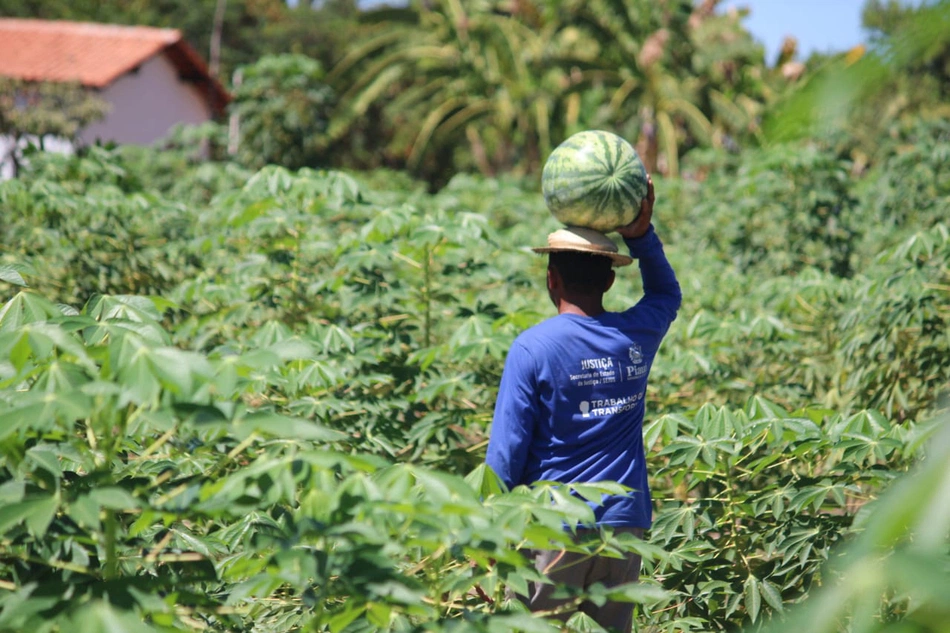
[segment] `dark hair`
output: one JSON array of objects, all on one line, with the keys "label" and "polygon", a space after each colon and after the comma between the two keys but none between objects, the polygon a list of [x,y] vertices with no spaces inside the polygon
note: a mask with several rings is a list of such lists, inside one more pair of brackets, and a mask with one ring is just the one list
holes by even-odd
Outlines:
[{"label": "dark hair", "polygon": [[604,256],[574,251],[557,251],[549,253],[549,267],[556,269],[568,290],[581,294],[589,295],[605,293],[609,287],[612,270],[612,262],[610,258]]}]

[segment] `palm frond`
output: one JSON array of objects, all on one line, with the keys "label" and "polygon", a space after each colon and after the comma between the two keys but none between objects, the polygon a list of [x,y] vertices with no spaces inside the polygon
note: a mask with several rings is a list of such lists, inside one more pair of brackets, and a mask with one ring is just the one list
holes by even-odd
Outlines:
[{"label": "palm frond", "polygon": [[552,152],[550,116],[550,108],[548,103],[543,97],[538,97],[535,101],[536,129],[538,137],[540,156],[545,157]]},{"label": "palm frond", "polygon": [[375,52],[399,41],[404,37],[403,30],[388,30],[388,31],[363,43],[348,51],[346,55],[330,69],[326,77],[326,82],[332,85],[343,75],[352,68],[371,56]]},{"label": "palm frond", "polygon": [[688,126],[693,135],[702,143],[708,143],[712,132],[712,124],[703,112],[696,106],[687,100],[678,98],[660,101],[659,109],[664,112],[679,114],[685,119]]},{"label": "palm frond", "polygon": [[375,81],[370,84],[364,91],[360,93],[356,100],[346,106],[332,119],[327,135],[334,141],[343,137],[351,128],[354,122],[364,115],[374,101],[394,83],[398,81],[403,72],[403,68],[399,66],[392,66],[377,76]]},{"label": "palm frond", "polygon": [[469,99],[462,97],[454,97],[432,110],[423,122],[412,146],[406,165],[411,169],[417,168],[437,128],[451,114],[467,105]]},{"label": "palm frond", "polygon": [[717,91],[711,91],[709,96],[712,112],[723,129],[729,131],[741,130],[749,123],[750,117],[740,108],[726,97]]},{"label": "palm frond", "polygon": [[437,94],[447,86],[449,82],[449,78],[440,76],[430,80],[416,83],[401,90],[385,107],[394,113],[406,112],[422,104],[424,105]]},{"label": "palm frond", "polygon": [[609,105],[611,111],[615,113],[620,113],[624,103],[637,88],[641,85],[640,81],[634,78],[628,78],[615,90]]},{"label": "palm frond", "polygon": [[369,85],[375,82],[379,76],[390,67],[400,65],[403,61],[438,60],[456,60],[455,54],[451,48],[444,46],[437,46],[423,45],[398,49],[372,63],[350,86],[340,97],[341,101],[348,101],[354,98]]},{"label": "palm frond", "polygon": [[658,141],[667,162],[667,176],[674,176],[678,175],[678,157],[679,145],[676,136],[676,128],[671,118],[666,111],[661,111],[656,114]]},{"label": "palm frond", "polygon": [[487,100],[483,100],[467,106],[459,110],[444,120],[441,124],[437,126],[436,133],[439,135],[448,137],[459,128],[463,127],[475,120],[492,112],[494,108],[493,104]]}]

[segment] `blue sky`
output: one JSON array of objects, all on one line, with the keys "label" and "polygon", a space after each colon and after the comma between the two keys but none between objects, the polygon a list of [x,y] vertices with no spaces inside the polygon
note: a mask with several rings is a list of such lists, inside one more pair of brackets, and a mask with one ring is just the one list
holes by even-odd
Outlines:
[{"label": "blue sky", "polygon": [[[722,0],[720,7],[724,11],[731,7],[748,7],[751,12],[743,21],[745,28],[765,46],[767,64],[773,64],[785,35],[793,35],[799,42],[799,59],[804,60],[813,52],[840,52],[862,43],[866,38],[861,25],[861,15],[865,0]],[[384,3],[401,5],[401,0],[360,0],[363,7]],[[922,0],[903,0],[907,4],[919,5]]]},{"label": "blue sky", "polygon": [[[744,21],[745,27],[765,46],[767,63],[773,63],[785,35],[793,35],[799,40],[799,58],[805,60],[811,52],[842,51],[861,43],[864,37],[861,25],[861,13],[865,0],[723,0],[720,6],[723,10],[733,6],[750,8],[751,13]],[[367,7],[382,3],[401,4],[400,0],[361,0],[360,4]]]},{"label": "blue sky", "polygon": [[799,42],[799,59],[805,60],[811,52],[839,52],[850,48],[864,41],[865,35],[861,26],[861,12],[866,0],[726,0],[720,5],[723,10],[732,7],[748,7],[751,12],[743,21],[745,28],[765,46],[767,63],[773,64],[785,35],[793,35]]}]

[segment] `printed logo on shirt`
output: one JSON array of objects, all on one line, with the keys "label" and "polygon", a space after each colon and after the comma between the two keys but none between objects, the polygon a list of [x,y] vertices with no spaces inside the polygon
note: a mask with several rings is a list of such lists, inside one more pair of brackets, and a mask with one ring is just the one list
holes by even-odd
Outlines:
[{"label": "printed logo on shirt", "polygon": [[591,359],[581,359],[581,370],[596,370],[613,369],[613,359],[609,358],[595,358]]},{"label": "printed logo on shirt", "polygon": [[643,352],[639,343],[634,342],[628,348],[629,365],[623,358],[601,357],[580,359],[577,371],[569,375],[569,379],[576,387],[593,387],[612,384],[624,381],[632,381],[645,377],[648,371]]},{"label": "printed logo on shirt", "polygon": [[625,380],[633,380],[645,376],[649,368],[646,365],[642,364],[644,360],[641,346],[635,342],[628,348],[628,354],[632,364],[625,367]]},{"label": "printed logo on shirt", "polygon": [[579,408],[584,418],[606,416],[624,412],[633,409],[643,398],[643,392],[626,397],[601,399],[590,401],[581,401]]},{"label": "printed logo on shirt", "polygon": [[595,386],[616,383],[619,377],[618,367],[613,358],[608,357],[588,358],[580,360],[579,372],[570,374],[569,379],[577,386]]}]

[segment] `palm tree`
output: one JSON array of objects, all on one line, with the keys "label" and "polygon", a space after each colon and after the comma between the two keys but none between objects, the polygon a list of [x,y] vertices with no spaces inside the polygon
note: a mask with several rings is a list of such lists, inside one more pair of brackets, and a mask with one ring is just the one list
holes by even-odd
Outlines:
[{"label": "palm tree", "polygon": [[430,175],[446,168],[444,157],[454,162],[457,147],[466,147],[471,164],[488,175],[517,168],[531,170],[550,150],[550,114],[553,101],[549,77],[538,70],[545,36],[512,15],[512,4],[489,0],[474,1],[446,0],[415,4],[406,9],[385,11],[382,21],[370,27],[366,38],[332,68],[327,81],[339,88],[344,109],[330,133],[339,138],[358,126],[373,106],[380,106],[397,131],[393,142],[410,171]]},{"label": "palm tree", "polygon": [[695,7],[689,0],[658,2],[623,0],[547,0],[548,17],[562,22],[555,30],[577,33],[575,37],[585,43],[574,48],[586,52],[586,66],[579,72],[602,86],[607,95],[606,105],[595,125],[608,126],[635,141],[649,170],[673,174],[678,172],[679,157],[685,149],[697,145],[724,145],[751,129],[767,97],[762,80],[764,60],[761,49],[740,25],[740,14],[718,14],[715,10],[719,0],[706,0]]},{"label": "palm tree", "polygon": [[581,129],[607,128],[636,141],[650,171],[677,173],[681,152],[699,144],[727,144],[753,127],[765,96],[762,81],[763,51],[739,25],[739,17],[715,13],[717,0],[707,0],[695,8],[690,0],[470,0],[417,0],[407,9],[378,12],[379,21],[369,26],[365,38],[331,69],[328,79],[342,96],[343,114],[337,117],[330,134],[340,138],[360,127],[373,109],[379,109],[395,131],[392,143],[397,162],[424,176],[471,166],[489,175],[505,171],[535,173],[556,142]]}]

